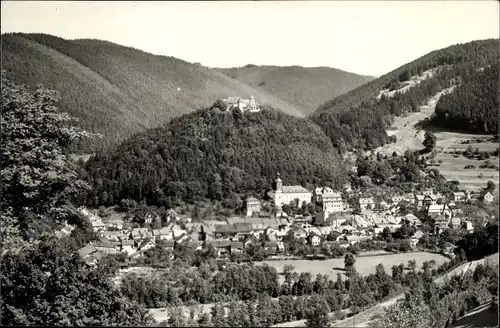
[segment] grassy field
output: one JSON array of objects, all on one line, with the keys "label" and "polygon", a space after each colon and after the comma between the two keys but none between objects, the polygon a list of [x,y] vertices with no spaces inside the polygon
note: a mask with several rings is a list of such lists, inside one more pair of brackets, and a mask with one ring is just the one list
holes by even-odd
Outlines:
[{"label": "grassy field", "polygon": [[[403,264],[407,265],[409,260],[415,260],[418,268],[421,268],[423,262],[435,259],[437,266],[449,260],[445,257],[438,254],[423,252],[414,252],[408,253],[393,254],[385,256],[361,257],[356,258],[355,268],[361,275],[366,276],[375,272],[375,268],[379,263],[383,264],[387,273],[390,273],[391,267],[395,265]],[[344,258],[338,258],[336,259],[330,259],[322,261],[314,260],[293,260],[257,262],[254,264],[265,263],[277,269],[278,272],[281,273],[285,265],[289,264],[294,266],[296,272],[310,272],[314,279],[317,274],[327,274],[331,279],[336,279],[337,273],[344,274]],[[280,275],[282,281],[284,277]]]}]

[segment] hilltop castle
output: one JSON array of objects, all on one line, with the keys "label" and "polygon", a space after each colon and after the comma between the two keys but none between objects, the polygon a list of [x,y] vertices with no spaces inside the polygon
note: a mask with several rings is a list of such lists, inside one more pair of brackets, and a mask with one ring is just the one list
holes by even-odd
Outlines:
[{"label": "hilltop castle", "polygon": [[223,99],[223,100],[226,105],[226,110],[228,111],[232,109],[238,108],[243,112],[259,112],[260,110],[259,106],[256,101],[253,95],[248,99],[236,97],[230,97]]}]

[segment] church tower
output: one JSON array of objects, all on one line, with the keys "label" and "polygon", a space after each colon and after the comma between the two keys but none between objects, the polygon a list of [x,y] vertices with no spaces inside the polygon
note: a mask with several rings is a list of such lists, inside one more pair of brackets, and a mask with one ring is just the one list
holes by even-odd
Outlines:
[{"label": "church tower", "polygon": [[276,181],[275,179],[276,187],[276,192],[282,192],[282,180],[280,179],[280,175],[278,172],[277,177]]}]

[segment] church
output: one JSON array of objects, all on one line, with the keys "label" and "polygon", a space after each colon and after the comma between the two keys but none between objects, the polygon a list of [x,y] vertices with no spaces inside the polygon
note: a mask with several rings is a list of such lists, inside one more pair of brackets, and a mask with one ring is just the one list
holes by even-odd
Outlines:
[{"label": "church", "polygon": [[304,201],[308,204],[311,203],[312,195],[310,191],[303,187],[299,185],[291,186],[284,186],[279,174],[275,181],[276,185],[275,190],[270,193],[270,195],[273,200],[275,205],[280,207],[285,204],[289,204],[297,199],[299,200],[299,207]]}]

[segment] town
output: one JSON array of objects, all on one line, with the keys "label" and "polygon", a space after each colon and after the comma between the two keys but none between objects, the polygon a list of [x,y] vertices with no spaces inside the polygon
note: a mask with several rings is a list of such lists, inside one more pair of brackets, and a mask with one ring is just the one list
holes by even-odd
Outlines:
[{"label": "town", "polygon": [[[261,244],[268,258],[277,258],[290,255],[289,246],[292,240],[314,248],[351,247],[357,243],[375,239],[386,231],[395,234],[403,225],[414,228],[414,233],[399,241],[408,249],[415,249],[420,239],[427,235],[437,236],[449,229],[461,230],[472,233],[474,225],[460,208],[460,204],[490,203],[494,200],[491,191],[481,193],[455,192],[450,195],[442,195],[430,189],[412,193],[392,195],[385,197],[355,193],[348,184],[340,191],[335,191],[329,187],[317,187],[312,192],[301,186],[285,186],[278,173],[275,183],[275,190],[268,192],[272,202],[278,209],[273,213],[263,210],[262,202],[254,197],[247,198],[245,204],[245,216],[228,217],[225,221],[209,220],[195,223],[188,215],[178,215],[174,209],[167,211],[166,225],[160,228],[157,223],[161,221],[160,216],[153,211],[145,212],[142,227],[124,228],[122,224],[104,223],[98,212],[81,207],[80,211],[89,218],[94,230],[101,237],[99,242],[90,244],[81,249],[80,253],[87,263],[95,265],[104,254],[125,253],[133,263],[148,250],[157,246],[173,252],[176,247],[186,247],[194,252],[212,246],[216,251],[218,256],[222,258],[241,253],[251,245],[257,243]],[[304,207],[312,204],[322,209],[313,216],[293,214],[291,209]],[[348,205],[348,199],[343,199],[342,194],[359,199],[359,210],[355,210]],[[454,257],[453,250],[454,246],[448,243],[440,251],[444,254]]]}]

